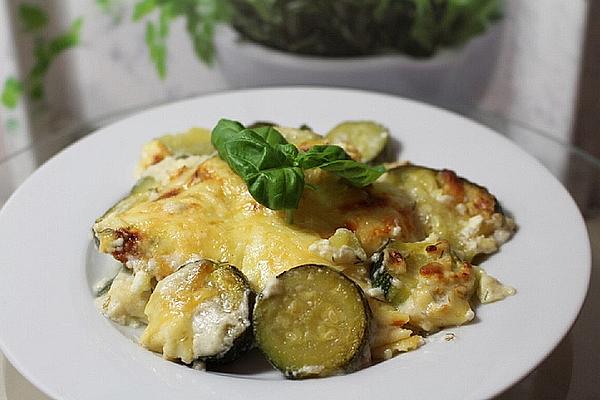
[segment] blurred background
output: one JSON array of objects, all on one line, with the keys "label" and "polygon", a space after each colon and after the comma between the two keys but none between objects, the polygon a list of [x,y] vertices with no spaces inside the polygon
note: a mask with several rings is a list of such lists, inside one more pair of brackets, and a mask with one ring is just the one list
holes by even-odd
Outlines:
[{"label": "blurred background", "polygon": [[[0,204],[44,160],[76,139],[112,121],[150,106],[222,90],[275,85],[319,85],[352,87],[390,93],[437,105],[477,120],[510,137],[538,159],[568,187],[590,224],[593,238],[600,234],[598,214],[600,203],[600,41],[600,2],[593,0],[318,0],[0,0]],[[600,396],[598,389],[586,384],[584,371],[574,399]],[[562,396],[541,398],[567,398],[572,375],[562,383]],[[559,356],[573,358],[572,343]],[[583,357],[592,357],[598,368],[598,357],[581,350]],[[531,393],[533,382],[516,393]],[[565,367],[584,369],[571,362]]]},{"label": "blurred background", "polygon": [[[334,1],[276,0],[5,0],[0,2],[0,160],[58,133],[83,134],[138,109],[214,91],[246,87],[299,84],[355,87],[392,93],[431,103],[479,119],[519,141],[525,141],[518,129],[538,130],[563,143],[577,143],[597,155],[599,146],[589,131],[596,121],[589,107],[598,109],[598,28],[593,25],[598,2],[579,0],[542,0],[346,0]],[[562,157],[549,149],[532,149],[538,158],[557,160]],[[549,166],[557,175],[569,174],[566,160]]]}]

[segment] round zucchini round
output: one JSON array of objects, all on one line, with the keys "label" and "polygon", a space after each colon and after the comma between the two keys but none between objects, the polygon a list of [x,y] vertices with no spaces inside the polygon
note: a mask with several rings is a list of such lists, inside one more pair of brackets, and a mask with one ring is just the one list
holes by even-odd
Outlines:
[{"label": "round zucchini round", "polygon": [[271,281],[258,297],[254,310],[253,321],[255,339],[258,346],[272,365],[283,373],[287,378],[296,379],[327,376],[354,371],[363,366],[369,357],[370,309],[363,293],[359,286],[344,275],[326,266],[308,264],[296,267],[281,274]]},{"label": "round zucchini round", "polygon": [[169,359],[179,359],[186,363],[199,360],[209,364],[223,364],[234,360],[252,346],[253,340],[251,325],[251,314],[254,304],[254,295],[244,275],[232,265],[204,260],[198,260],[186,264],[175,272],[159,282],[151,296],[145,311],[149,323],[141,339],[142,344],[152,350],[160,352]]},{"label": "round zucchini round", "polygon": [[333,144],[337,144],[341,145],[348,144],[354,146],[360,154],[360,162],[369,162],[376,158],[384,149],[389,139],[389,133],[386,127],[371,121],[348,121],[340,124],[327,133],[326,138]]}]

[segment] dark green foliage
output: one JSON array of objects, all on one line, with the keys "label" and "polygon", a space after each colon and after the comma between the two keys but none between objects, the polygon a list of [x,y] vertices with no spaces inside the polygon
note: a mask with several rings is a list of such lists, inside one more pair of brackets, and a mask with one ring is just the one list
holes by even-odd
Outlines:
[{"label": "dark green foliage", "polygon": [[500,18],[501,0],[255,0],[139,0],[134,7],[133,18],[136,22],[158,11],[158,22],[148,22],[146,39],[150,52],[150,56],[160,76],[164,78],[166,71],[166,39],[170,22],[177,17],[182,17],[196,53],[201,60],[209,64],[213,61],[214,55],[213,37],[216,24],[229,23],[245,38],[282,50],[302,54],[337,57],[369,55],[383,53],[402,53],[417,57],[430,57],[442,47],[458,46],[482,32],[494,21]]},{"label": "dark green foliage", "polygon": [[19,8],[19,18],[24,29],[28,32],[35,33],[33,53],[34,63],[28,74],[20,81],[11,77],[6,80],[1,97],[2,104],[8,108],[15,108],[22,93],[27,93],[33,100],[38,100],[44,97],[44,79],[53,61],[67,50],[79,45],[83,18],[78,18],[72,23],[67,31],[57,36],[48,39],[41,31],[47,24],[48,17],[45,11],[38,6],[25,4],[21,4]]},{"label": "dark green foliage", "polygon": [[346,0],[324,1],[302,0],[230,0],[232,4],[231,23],[245,38],[276,48],[297,53],[327,56],[356,56],[390,52],[399,52],[418,57],[432,56],[440,47],[461,45],[469,39],[485,30],[490,23],[500,17],[500,0]]},{"label": "dark green foliage", "polygon": [[212,63],[214,55],[213,38],[216,24],[228,20],[229,10],[229,0],[140,0],[135,4],[132,17],[134,21],[138,21],[157,13],[156,22],[148,21],[146,25],[146,42],[150,53],[150,57],[155,66],[160,77],[165,79],[167,68],[167,41],[171,22],[175,19],[181,17],[185,19],[186,29],[193,44],[194,49],[198,57],[208,64]]},{"label": "dark green foliage", "polygon": [[48,20],[48,16],[46,12],[38,6],[24,3],[19,5],[18,11],[18,15],[22,26],[25,31],[30,32],[38,30],[44,28],[47,24]]}]

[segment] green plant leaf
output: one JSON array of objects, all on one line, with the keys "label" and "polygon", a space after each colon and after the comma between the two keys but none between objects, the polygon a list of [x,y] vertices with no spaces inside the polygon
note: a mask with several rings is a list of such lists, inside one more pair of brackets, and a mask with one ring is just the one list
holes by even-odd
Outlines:
[{"label": "green plant leaf", "polygon": [[96,0],[96,3],[100,8],[103,12],[108,13],[110,10],[113,4],[113,1],[115,0]]},{"label": "green plant leaf", "polygon": [[212,131],[211,142],[222,159],[227,162],[231,169],[244,180],[250,193],[256,201],[273,210],[288,210],[297,208],[305,186],[304,170],[319,167],[345,179],[354,186],[363,187],[373,182],[386,171],[384,167],[372,167],[350,159],[347,153],[339,146],[322,145],[313,147],[306,152],[301,152],[291,144],[272,126],[260,126],[250,129],[235,121],[225,119],[221,119]]},{"label": "green plant leaf", "polygon": [[48,44],[48,56],[51,61],[59,55],[66,50],[77,46],[80,42],[81,30],[83,23],[83,18],[79,16],[70,26],[68,31],[52,39]]},{"label": "green plant leaf", "polygon": [[134,21],[138,21],[155,10],[158,5],[158,0],[141,0],[135,4],[132,19]]},{"label": "green plant leaf", "polygon": [[320,168],[343,178],[347,180],[351,184],[356,187],[364,187],[372,183],[380,177],[387,170],[382,166],[372,167],[362,163],[352,160],[337,160],[320,166]]},{"label": "green plant leaf", "polygon": [[160,9],[159,18],[159,34],[162,39],[166,39],[169,33],[171,20],[177,12],[175,5],[172,3],[167,3],[162,5]]},{"label": "green plant leaf", "polygon": [[225,119],[221,119],[213,129],[211,135],[211,142],[213,146],[219,153],[220,157],[224,159],[226,155],[221,153],[221,149],[224,149],[225,144],[230,141],[235,140],[240,132],[245,129],[243,125],[236,121]]},{"label": "green plant leaf", "polygon": [[0,100],[5,107],[10,109],[14,109],[17,105],[21,96],[23,90],[21,82],[15,78],[11,77],[11,78],[6,79]]},{"label": "green plant leaf", "polygon": [[251,175],[260,171],[282,167],[289,167],[293,166],[286,155],[278,149],[268,144],[262,137],[251,130],[246,129],[239,133],[237,138],[225,144],[224,149],[225,159],[233,170],[245,180]]},{"label": "green plant leaf", "polygon": [[145,38],[147,46],[149,50],[151,60],[154,64],[158,74],[161,79],[165,79],[166,75],[166,58],[167,52],[165,43],[157,31],[154,24],[150,21],[148,21],[146,27],[146,33]]},{"label": "green plant leaf", "polygon": [[48,16],[45,10],[38,6],[33,4],[21,3],[18,8],[18,15],[22,25],[25,31],[30,32],[37,31],[42,29],[47,26],[48,20]]},{"label": "green plant leaf", "polygon": [[251,129],[252,131],[262,137],[270,146],[283,145],[288,144],[287,140],[281,135],[281,133],[271,126],[262,126]]},{"label": "green plant leaf", "polygon": [[315,168],[333,161],[351,159],[348,155],[341,147],[333,145],[315,145],[306,152],[302,153],[298,156],[298,164],[304,169],[308,169]]},{"label": "green plant leaf", "polygon": [[293,155],[297,154],[297,149],[294,151],[280,133],[271,127],[261,127],[253,129],[246,129],[239,122],[222,119],[212,131],[211,142],[223,160],[227,162],[231,169],[244,180],[250,193],[256,201],[273,210],[290,209],[297,208],[304,186],[304,175],[302,169],[293,164]]},{"label": "green plant leaf", "polygon": [[247,182],[249,192],[257,202],[273,210],[289,210],[297,208],[303,192],[304,186],[304,174],[301,168],[297,167],[283,167],[279,168],[261,171],[249,176]]}]

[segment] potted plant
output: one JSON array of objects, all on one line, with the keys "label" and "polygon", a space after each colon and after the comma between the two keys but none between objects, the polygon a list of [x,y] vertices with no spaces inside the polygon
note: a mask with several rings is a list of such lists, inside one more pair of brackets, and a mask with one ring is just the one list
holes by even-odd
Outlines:
[{"label": "potted plant", "polygon": [[[319,84],[356,87],[386,91],[439,103],[460,92],[467,97],[473,97],[483,89],[493,63],[498,31],[487,29],[501,18],[501,0],[203,0],[139,0],[134,11],[134,19],[139,20],[157,10],[158,17],[147,22],[146,38],[152,59],[161,75],[165,75],[165,39],[168,33],[168,21],[182,15],[186,20],[186,27],[199,57],[209,63],[216,57],[224,75],[232,85],[238,87],[291,84]],[[460,74],[467,75],[466,85],[458,79]]]}]

